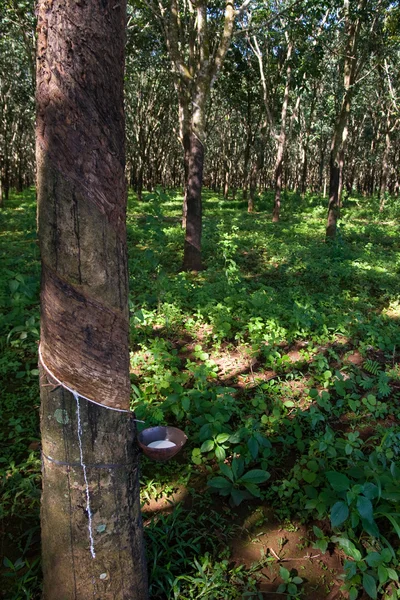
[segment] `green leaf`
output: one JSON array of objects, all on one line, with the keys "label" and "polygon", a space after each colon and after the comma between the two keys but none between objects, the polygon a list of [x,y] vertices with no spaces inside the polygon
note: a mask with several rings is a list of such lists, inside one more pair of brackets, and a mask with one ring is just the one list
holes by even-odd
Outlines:
[{"label": "green leaf", "polygon": [[380,537],[380,533],[375,521],[368,521],[364,519],[361,519],[361,523],[363,528],[367,533],[373,537],[378,538]]},{"label": "green leaf", "polygon": [[351,486],[351,482],[345,474],[333,471],[329,471],[325,474],[328,480],[334,490],[339,492],[344,491],[348,491]]},{"label": "green leaf", "polygon": [[372,552],[367,555],[365,559],[367,564],[371,567],[375,568],[382,563],[382,559],[381,556],[378,552]]},{"label": "green leaf", "polygon": [[362,556],[360,551],[356,547],[352,541],[347,538],[341,537],[336,537],[336,536],[331,539],[339,544],[339,545],[346,554],[348,556],[352,558],[356,561],[360,561]]},{"label": "green leaf", "polygon": [[234,477],[235,480],[239,479],[239,477],[243,474],[244,468],[244,463],[243,459],[239,458],[234,458],[232,462],[232,470]]},{"label": "green leaf", "polygon": [[390,548],[384,548],[381,553],[382,561],[388,563],[390,562],[392,558],[392,554],[391,550],[388,549]]},{"label": "green leaf", "polygon": [[318,496],[318,492],[315,487],[309,485],[304,487],[304,490],[308,498],[313,499],[317,498]]},{"label": "green leaf", "polygon": [[269,479],[270,477],[270,473],[266,471],[258,469],[257,469],[246,472],[241,478],[240,481],[258,484],[263,483]]},{"label": "green leaf", "polygon": [[339,380],[335,380],[334,385],[336,393],[340,396],[343,397],[347,394],[346,393],[344,381]]},{"label": "green leaf", "polygon": [[359,496],[357,500],[356,506],[361,518],[371,523],[374,521],[373,516],[373,508],[372,504],[370,500],[364,496]]},{"label": "green leaf", "polygon": [[317,461],[313,460],[311,460],[307,462],[307,467],[310,471],[317,472],[318,472],[319,468]]},{"label": "green leaf", "polygon": [[328,545],[328,541],[323,539],[318,539],[313,545],[314,548],[318,549],[323,553],[325,553],[327,551]]},{"label": "green leaf", "polygon": [[203,443],[200,449],[202,453],[203,452],[207,452],[211,451],[214,447],[214,441],[215,440],[209,439],[204,442]]},{"label": "green leaf", "polygon": [[289,583],[287,587],[287,591],[291,596],[297,595],[298,592],[297,587],[294,583]]},{"label": "green leaf", "polygon": [[260,497],[261,493],[261,492],[257,485],[253,483],[247,482],[243,484],[247,490],[248,491],[254,496],[256,497]]},{"label": "green leaf", "polygon": [[399,581],[399,578],[397,573],[394,569],[390,568],[386,568],[389,578],[395,581]]},{"label": "green leaf", "polygon": [[15,293],[17,290],[19,286],[19,282],[15,280],[11,280],[10,282],[9,280],[9,286],[11,293]]},{"label": "green leaf", "polygon": [[190,407],[190,398],[185,396],[182,400],[182,408],[187,412],[189,411]]},{"label": "green leaf", "polygon": [[312,483],[316,480],[317,476],[318,475],[314,472],[309,471],[308,469],[304,469],[302,472],[302,477],[306,482],[311,484]]},{"label": "green leaf", "polygon": [[285,407],[291,408],[295,406],[295,403],[291,400],[285,400],[283,403]]},{"label": "green leaf", "polygon": [[324,536],[324,534],[322,530],[316,526],[314,524],[313,529],[313,531],[316,537],[319,538],[323,538]]},{"label": "green leaf", "polygon": [[351,587],[349,591],[349,600],[357,600],[358,596],[358,589],[354,587]]},{"label": "green leaf", "polygon": [[303,579],[300,577],[296,576],[292,578],[292,582],[297,585],[299,585],[303,583]]},{"label": "green leaf", "polygon": [[374,577],[373,577],[367,573],[363,573],[363,585],[364,589],[367,593],[373,600],[377,600],[377,592],[376,583]]},{"label": "green leaf", "polygon": [[368,482],[364,484],[363,488],[363,492],[364,496],[365,496],[371,500],[372,500],[378,497],[379,493],[378,487],[374,484],[370,482]]},{"label": "green leaf", "polygon": [[345,447],[345,451],[346,455],[350,455],[353,451],[353,447],[350,445],[352,444],[346,443]]},{"label": "green leaf", "polygon": [[221,463],[219,467],[223,475],[233,482],[234,480],[233,473],[231,467],[225,463]]},{"label": "green leaf", "polygon": [[252,437],[248,440],[248,444],[247,444],[251,455],[253,459],[256,459],[257,455],[258,457],[259,445],[257,441],[254,437]]},{"label": "green leaf", "polygon": [[387,568],[380,564],[378,567],[378,572],[379,584],[381,585],[385,583],[388,579],[388,572]]},{"label": "green leaf", "polygon": [[218,461],[222,462],[224,461],[226,457],[226,453],[224,448],[220,446],[216,446],[215,450],[215,454]]},{"label": "green leaf", "polygon": [[283,567],[280,567],[279,572],[280,577],[287,583],[290,578],[290,574],[289,570]]},{"label": "green leaf", "polygon": [[222,444],[228,440],[230,436],[230,434],[228,433],[221,433],[217,435],[215,439],[218,444]]},{"label": "green leaf", "polygon": [[390,467],[390,471],[394,479],[399,479],[400,481],[400,469],[398,465],[394,462],[392,462]]},{"label": "green leaf", "polygon": [[340,501],[335,503],[332,507],[331,512],[331,523],[332,527],[337,527],[347,520],[349,514],[349,510],[347,505],[342,501]]},{"label": "green leaf", "polygon": [[6,557],[4,557],[3,560],[3,565],[7,568],[13,569],[14,567],[14,566],[11,560]]},{"label": "green leaf", "polygon": [[217,476],[207,482],[207,485],[211,487],[215,488],[219,490],[230,492],[232,488],[232,482],[228,481],[228,480],[221,476]]},{"label": "green leaf", "polygon": [[246,496],[244,492],[240,490],[233,488],[232,487],[231,493],[231,497],[233,502],[235,506],[237,506],[244,500]]}]

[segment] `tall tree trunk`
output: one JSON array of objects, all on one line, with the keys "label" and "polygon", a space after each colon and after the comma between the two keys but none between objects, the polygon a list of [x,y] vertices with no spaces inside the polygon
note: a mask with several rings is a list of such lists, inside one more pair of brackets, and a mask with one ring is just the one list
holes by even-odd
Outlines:
[{"label": "tall tree trunk", "polygon": [[248,199],[248,213],[254,212],[254,204],[256,191],[257,187],[258,166],[258,159],[257,157],[252,167],[249,180],[250,184]]},{"label": "tall tree trunk", "polygon": [[193,132],[190,137],[190,151],[188,159],[188,171],[186,191],[186,227],[184,247],[184,255],[183,266],[184,270],[191,270],[198,271],[203,269],[201,257],[202,214],[202,185],[204,161],[204,147],[202,141]]},{"label": "tall tree trunk", "polygon": [[301,171],[301,176],[300,191],[303,196],[305,195],[307,188],[308,163],[308,135],[305,142],[303,146],[303,153]]},{"label": "tall tree trunk", "polygon": [[185,130],[182,137],[183,141],[184,161],[184,182],[185,180],[184,194],[182,210],[182,228],[186,231],[187,221],[187,203],[188,185],[189,171],[189,167],[191,148],[191,138],[189,130],[185,128]]},{"label": "tall tree trunk", "polygon": [[282,183],[283,161],[285,151],[286,139],[286,126],[287,112],[289,100],[289,96],[291,81],[291,63],[290,63],[293,47],[293,43],[289,41],[286,58],[287,66],[286,77],[286,81],[283,102],[281,112],[281,125],[278,143],[274,174],[275,186],[275,190],[273,214],[272,222],[278,222],[280,217]]},{"label": "tall tree trunk", "polygon": [[203,269],[201,253],[202,219],[202,192],[204,163],[205,117],[205,106],[207,94],[209,90],[209,83],[200,79],[197,84],[197,92],[194,97],[190,127],[189,143],[188,152],[185,157],[187,161],[186,206],[186,226],[184,248],[183,269],[189,271],[198,271]]},{"label": "tall tree trunk", "polygon": [[389,157],[391,148],[390,129],[390,114],[388,110],[387,122],[386,126],[385,139],[385,147],[382,160],[382,173],[379,192],[380,200],[380,212],[383,212],[385,204],[385,193],[386,191],[389,172]]},{"label": "tall tree trunk", "polygon": [[229,194],[230,176],[230,169],[229,160],[224,161],[224,181],[223,196],[226,200],[227,199]]},{"label": "tall tree trunk", "polygon": [[352,100],[354,93],[354,85],[356,72],[360,69],[363,59],[357,56],[359,36],[361,25],[361,12],[367,0],[360,0],[358,4],[359,14],[356,20],[352,21],[349,0],[344,0],[344,7],[346,40],[344,51],[344,93],[339,114],[336,122],[331,145],[328,215],[326,233],[327,239],[334,239],[336,235],[337,223],[339,217],[340,203],[340,193],[339,189],[341,179],[340,174],[343,170],[344,160],[344,150],[347,138],[348,130],[348,124]]},{"label": "tall tree trunk", "polygon": [[41,426],[43,445],[42,539],[44,581],[43,600],[86,600],[93,597],[105,600],[144,600],[148,596],[139,500],[138,459],[133,416],[130,412],[128,283],[125,215],[126,208],[123,94],[125,2],[77,3],[55,0],[50,5],[44,0],[40,0],[38,10],[37,112],[36,131],[38,225],[42,262],[41,321]]},{"label": "tall tree trunk", "polygon": [[274,202],[273,215],[272,222],[278,222],[280,217],[281,200],[282,180],[283,163],[284,145],[284,140],[280,140],[276,160],[274,175],[275,185],[275,191]]},{"label": "tall tree trunk", "polygon": [[[185,163],[188,171],[185,183],[186,221],[183,268],[187,270],[199,270],[203,268],[201,257],[202,204],[201,199],[204,159],[205,127],[205,106],[212,87],[221,69],[232,38],[236,17],[247,7],[247,1],[239,9],[235,9],[230,0],[225,0],[225,10],[218,43],[210,54],[211,36],[216,34],[209,26],[210,12],[206,0],[200,0],[190,6],[191,17],[187,19],[180,19],[180,9],[176,0],[171,0],[168,9],[161,3],[157,3],[158,16],[162,26],[175,77],[175,86],[177,91],[179,107],[180,137],[185,153]],[[190,138],[189,155],[187,161],[184,137],[188,131]],[[185,208],[182,220],[185,221]]]}]

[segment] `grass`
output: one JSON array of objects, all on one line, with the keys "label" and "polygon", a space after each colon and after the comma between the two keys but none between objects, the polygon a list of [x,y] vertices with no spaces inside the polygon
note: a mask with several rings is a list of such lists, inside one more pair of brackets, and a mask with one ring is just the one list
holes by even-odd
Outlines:
[{"label": "grass", "polygon": [[[398,225],[400,202],[392,198],[381,214],[377,198],[348,197],[345,202],[337,241],[324,242],[326,203],[316,195],[285,194],[281,223],[271,224],[272,197],[267,193],[257,200],[255,214],[248,215],[243,200],[227,201],[209,191],[204,192],[204,261],[208,269],[200,273],[181,273],[183,237],[180,221],[181,196],[158,190],[139,203],[132,193],[129,197],[128,232],[130,278],[132,407],[147,426],[167,423],[184,429],[189,439],[180,456],[161,468],[143,459],[141,482],[152,598],[222,598],[267,597],[278,593],[288,598],[324,598],[336,584],[353,600],[363,591],[371,598],[399,598],[400,478],[400,370],[399,366],[400,268]],[[0,215],[1,227],[0,331],[1,335],[0,381],[2,398],[0,413],[1,538],[3,562],[3,597],[12,600],[40,597],[39,500],[40,473],[37,368],[39,261],[35,232],[35,203],[33,190],[12,198]],[[304,547],[318,554],[321,565],[309,569]],[[245,545],[253,543],[251,560],[245,557]],[[173,500],[179,489],[181,502]],[[341,560],[332,566],[333,556]]]}]

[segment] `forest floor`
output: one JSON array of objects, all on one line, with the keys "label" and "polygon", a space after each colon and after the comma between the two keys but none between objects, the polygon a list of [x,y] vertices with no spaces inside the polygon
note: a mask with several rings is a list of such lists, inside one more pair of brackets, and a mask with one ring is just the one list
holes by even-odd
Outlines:
[{"label": "forest floor", "polygon": [[[333,244],[324,242],[326,202],[318,196],[285,194],[281,223],[271,223],[271,196],[259,197],[254,214],[248,214],[244,200],[226,200],[206,190],[204,197],[203,257],[206,269],[198,273],[181,272],[183,237],[180,221],[181,196],[157,190],[139,203],[133,195],[129,196],[128,225],[130,276],[132,407],[147,427],[165,423],[183,429],[189,438],[179,456],[164,464],[142,459],[141,490],[147,547],[151,597],[163,599],[300,598],[305,600],[374,598],[399,599],[400,525],[400,285],[399,200],[389,199],[382,215],[377,198],[345,198],[338,238]],[[34,190],[13,197],[0,215],[1,227],[0,331],[1,335],[0,380],[2,399],[0,411],[1,545],[3,564],[0,598],[7,600],[34,599],[40,596],[40,537],[39,533],[40,455],[38,418],[37,347],[39,331],[39,259],[36,238]]]}]

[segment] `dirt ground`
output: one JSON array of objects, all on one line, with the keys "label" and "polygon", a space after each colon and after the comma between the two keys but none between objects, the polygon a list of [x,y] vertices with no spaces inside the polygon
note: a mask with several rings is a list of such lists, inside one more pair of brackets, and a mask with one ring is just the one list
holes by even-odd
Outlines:
[{"label": "dirt ground", "polygon": [[[341,552],[334,549],[323,553],[313,548],[310,538],[313,537],[311,528],[296,522],[280,523],[274,516],[272,510],[265,506],[253,502],[229,511],[233,522],[237,527],[237,533],[230,543],[231,557],[232,562],[239,565],[244,565],[248,568],[253,564],[259,562],[263,556],[271,557],[269,564],[260,569],[259,589],[266,600],[275,600],[286,595],[277,594],[277,590],[282,581],[279,575],[279,567],[284,567],[290,571],[295,570],[304,581],[301,587],[301,599],[306,600],[345,600],[348,596],[340,590],[342,583],[340,576],[343,571]],[[176,503],[181,502],[189,508],[190,501],[183,487],[167,499],[152,500],[143,507],[146,517],[149,518],[159,512],[170,512]],[[221,509],[220,501],[215,509]]]}]

